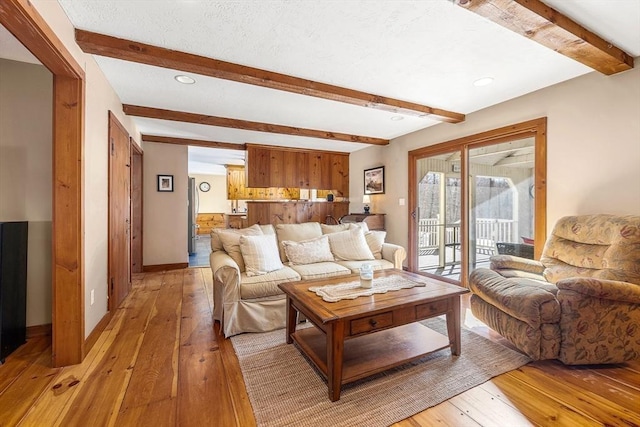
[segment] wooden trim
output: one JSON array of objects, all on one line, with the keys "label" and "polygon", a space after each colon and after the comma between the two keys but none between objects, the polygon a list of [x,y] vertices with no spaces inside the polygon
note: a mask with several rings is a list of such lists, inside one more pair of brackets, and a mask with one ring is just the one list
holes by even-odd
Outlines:
[{"label": "wooden trim", "polygon": [[[131,265],[130,274],[142,272],[143,246],[144,201],[143,193],[144,183],[144,162],[143,160],[144,154],[141,148],[132,137],[130,137],[131,157],[130,179],[131,187],[131,195],[130,193],[131,206],[130,219],[131,223],[130,234],[131,239],[130,246],[131,250],[130,254],[131,260]],[[140,200],[140,206],[139,210],[134,210],[133,202],[135,198]],[[138,235],[137,226],[139,225],[139,241],[135,246],[132,239]],[[142,262],[134,269],[133,261],[134,257]],[[139,167],[139,175],[142,179],[138,183],[135,179],[134,176],[138,171]],[[135,184],[139,184],[139,188],[135,189]],[[134,254],[134,247],[136,250]]]},{"label": "wooden trim", "polygon": [[463,121],[466,117],[462,114],[405,101],[367,93],[269,71],[151,45],[82,30],[76,29],[76,41],[84,52],[129,61],[160,67],[190,72],[202,75],[314,97],[411,116],[426,117],[442,121],[456,123]]},{"label": "wooden trim", "polygon": [[568,17],[548,6],[539,0],[457,0],[457,4],[506,28],[579,62],[604,74],[609,75],[628,70],[634,68],[633,57],[614,45],[588,30]]},{"label": "wooden trim", "polygon": [[217,148],[237,150],[246,150],[246,144],[228,143],[224,142],[210,141],[191,139],[153,135],[143,134],[141,136],[143,142],[169,143],[170,144],[194,146],[200,146],[210,148]]},{"label": "wooden trim", "polygon": [[112,317],[113,313],[108,311],[98,323],[94,328],[85,341],[85,352],[89,353],[97,341],[101,334],[105,329],[109,323]]},{"label": "wooden trim", "polygon": [[47,324],[38,325],[30,326],[26,327],[26,338],[29,339],[40,336],[47,336],[52,334],[52,324],[51,323]]},{"label": "wooden trim", "polygon": [[0,23],[7,28],[53,75],[84,79],[84,71],[54,32],[40,15],[32,4],[27,0],[1,0],[0,5]]},{"label": "wooden trim", "polygon": [[174,263],[172,264],[165,264],[151,265],[147,265],[143,266],[143,272],[159,272],[171,270],[183,269],[188,268],[188,263]]},{"label": "wooden trim", "polygon": [[138,144],[130,135],[130,142],[132,150],[141,155],[143,154],[143,150],[140,144]]},{"label": "wooden trim", "polygon": [[[476,134],[413,150],[408,153],[409,160],[408,173],[409,191],[408,198],[409,214],[408,218],[409,230],[408,266],[410,271],[418,271],[418,259],[415,250],[417,246],[417,239],[416,220],[413,216],[413,210],[417,206],[416,189],[418,182],[416,163],[418,159],[457,151],[461,152],[461,176],[468,176],[468,149],[490,145],[533,136],[535,140],[535,200],[534,204],[535,226],[535,242],[534,253],[537,260],[541,255],[547,235],[546,224],[546,176],[547,172],[546,151],[547,117],[536,119]],[[463,221],[461,226],[468,230],[468,216],[464,214],[468,209],[468,188],[464,178],[462,188],[463,194],[462,203]],[[461,277],[465,286],[468,275],[468,246],[464,241],[462,246],[463,260],[461,266]]]},{"label": "wooden trim", "polygon": [[12,33],[41,63],[53,73],[53,169],[52,286],[52,364],[56,367],[80,363],[84,357],[84,233],[83,188],[84,164],[83,151],[85,82],[82,68],[28,0],[1,0],[0,5],[0,23]]},{"label": "wooden trim", "polygon": [[122,109],[127,115],[165,120],[200,124],[205,125],[263,132],[335,140],[357,143],[361,143],[377,145],[389,145],[389,140],[378,138],[346,134],[319,130],[309,129],[243,120],[170,110],[149,107],[129,105],[124,104]]}]

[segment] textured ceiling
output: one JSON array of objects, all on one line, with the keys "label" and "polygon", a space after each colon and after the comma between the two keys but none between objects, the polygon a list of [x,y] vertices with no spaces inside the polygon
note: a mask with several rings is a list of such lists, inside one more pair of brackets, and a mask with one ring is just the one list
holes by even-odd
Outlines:
[{"label": "textured ceiling", "polygon": [[[589,68],[497,25],[446,0],[404,0],[297,1],[287,0],[210,1],[84,0],[58,0],[76,28],[132,40],[372,93],[466,114],[590,72]],[[177,83],[172,77],[182,72],[95,56],[97,62],[124,103],[269,123],[390,139],[436,124],[434,120],[406,116],[400,121],[389,120],[395,114],[192,74],[197,83],[189,86]],[[635,56],[640,56],[640,0],[547,0],[548,4]],[[368,145],[139,118],[135,121],[143,133],[238,143],[248,142],[352,152]],[[496,79],[490,86],[474,87],[472,82],[487,75]],[[237,160],[220,157],[218,164]]]}]

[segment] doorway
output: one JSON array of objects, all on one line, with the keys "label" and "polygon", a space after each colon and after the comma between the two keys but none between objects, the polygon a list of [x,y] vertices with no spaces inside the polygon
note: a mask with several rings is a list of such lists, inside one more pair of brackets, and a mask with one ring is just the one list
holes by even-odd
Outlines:
[{"label": "doorway", "polygon": [[508,253],[531,258],[539,258],[546,236],[546,118],[531,121],[415,150],[409,153],[409,205],[410,209],[408,262],[410,270],[440,277],[465,285],[470,274],[475,268],[488,267],[490,256],[501,253]]}]

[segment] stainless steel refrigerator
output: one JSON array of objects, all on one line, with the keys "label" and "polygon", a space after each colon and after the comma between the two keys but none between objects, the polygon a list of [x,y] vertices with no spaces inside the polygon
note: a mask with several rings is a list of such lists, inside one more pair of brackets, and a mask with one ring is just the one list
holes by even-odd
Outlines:
[{"label": "stainless steel refrigerator", "polygon": [[196,252],[197,229],[198,227],[197,223],[198,205],[198,193],[195,178],[189,178],[188,181],[188,252],[190,255]]}]

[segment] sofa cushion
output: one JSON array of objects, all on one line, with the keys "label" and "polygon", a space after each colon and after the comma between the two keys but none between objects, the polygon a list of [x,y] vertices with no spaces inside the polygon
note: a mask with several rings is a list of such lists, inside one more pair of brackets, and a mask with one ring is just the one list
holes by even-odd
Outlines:
[{"label": "sofa cushion", "polygon": [[257,225],[245,229],[237,230],[222,230],[217,232],[224,249],[229,255],[238,265],[240,272],[245,272],[245,266],[240,247],[240,237],[244,235],[263,235],[261,228]]},{"label": "sofa cushion", "polygon": [[350,227],[350,223],[342,223],[344,224],[330,225],[324,224],[320,224],[321,228],[323,234],[329,234],[343,231],[347,231]]},{"label": "sofa cushion", "polygon": [[372,266],[373,270],[392,269],[394,268],[394,264],[384,259],[375,260],[355,261],[337,261],[336,263],[344,267],[349,269],[353,274],[359,273],[360,267],[364,264],[368,264]]},{"label": "sofa cushion", "polygon": [[240,236],[240,247],[246,270],[248,276],[262,275],[282,268],[283,266],[279,256],[276,237],[273,233],[268,235],[248,236]]},{"label": "sofa cushion", "polygon": [[297,272],[301,276],[302,280],[318,279],[331,277],[352,274],[351,270],[334,262],[322,262],[320,263],[316,263],[304,265],[294,265],[290,267]]},{"label": "sofa cushion", "polygon": [[[258,228],[262,230],[264,226],[253,225],[253,226],[243,229],[231,229],[217,228],[212,230],[210,234],[211,238],[211,246],[212,252],[220,251],[224,250],[224,248],[221,239],[220,241],[219,233],[224,232],[230,232],[242,234],[246,234],[247,230],[251,230],[249,233],[257,232]],[[263,234],[269,234],[267,233],[263,231]]]},{"label": "sofa cushion", "polygon": [[382,259],[382,247],[384,243],[386,236],[386,231],[370,231],[365,233],[365,238],[368,245],[375,259]]},{"label": "sofa cushion", "polygon": [[309,223],[293,224],[280,224],[276,225],[276,233],[278,238],[280,255],[282,262],[288,261],[286,254],[282,245],[282,241],[291,241],[298,242],[308,240],[322,236],[322,231],[319,223],[315,222],[307,222]]},{"label": "sofa cushion", "polygon": [[294,281],[299,281],[301,278],[299,274],[289,267],[285,266],[282,268],[263,275],[255,276],[249,276],[245,273],[241,273],[241,278],[240,293],[241,299],[251,299],[268,297],[284,294],[276,285],[283,283]]},{"label": "sofa cushion", "polygon": [[346,231],[336,233],[328,234],[329,242],[333,254],[336,260],[354,261],[359,260],[373,260],[374,256],[368,246],[362,229],[358,228],[354,228]]},{"label": "sofa cushion", "polygon": [[314,239],[297,242],[286,240],[282,242],[287,257],[291,265],[310,264],[322,262],[335,261],[329,244],[328,236],[324,235]]}]

